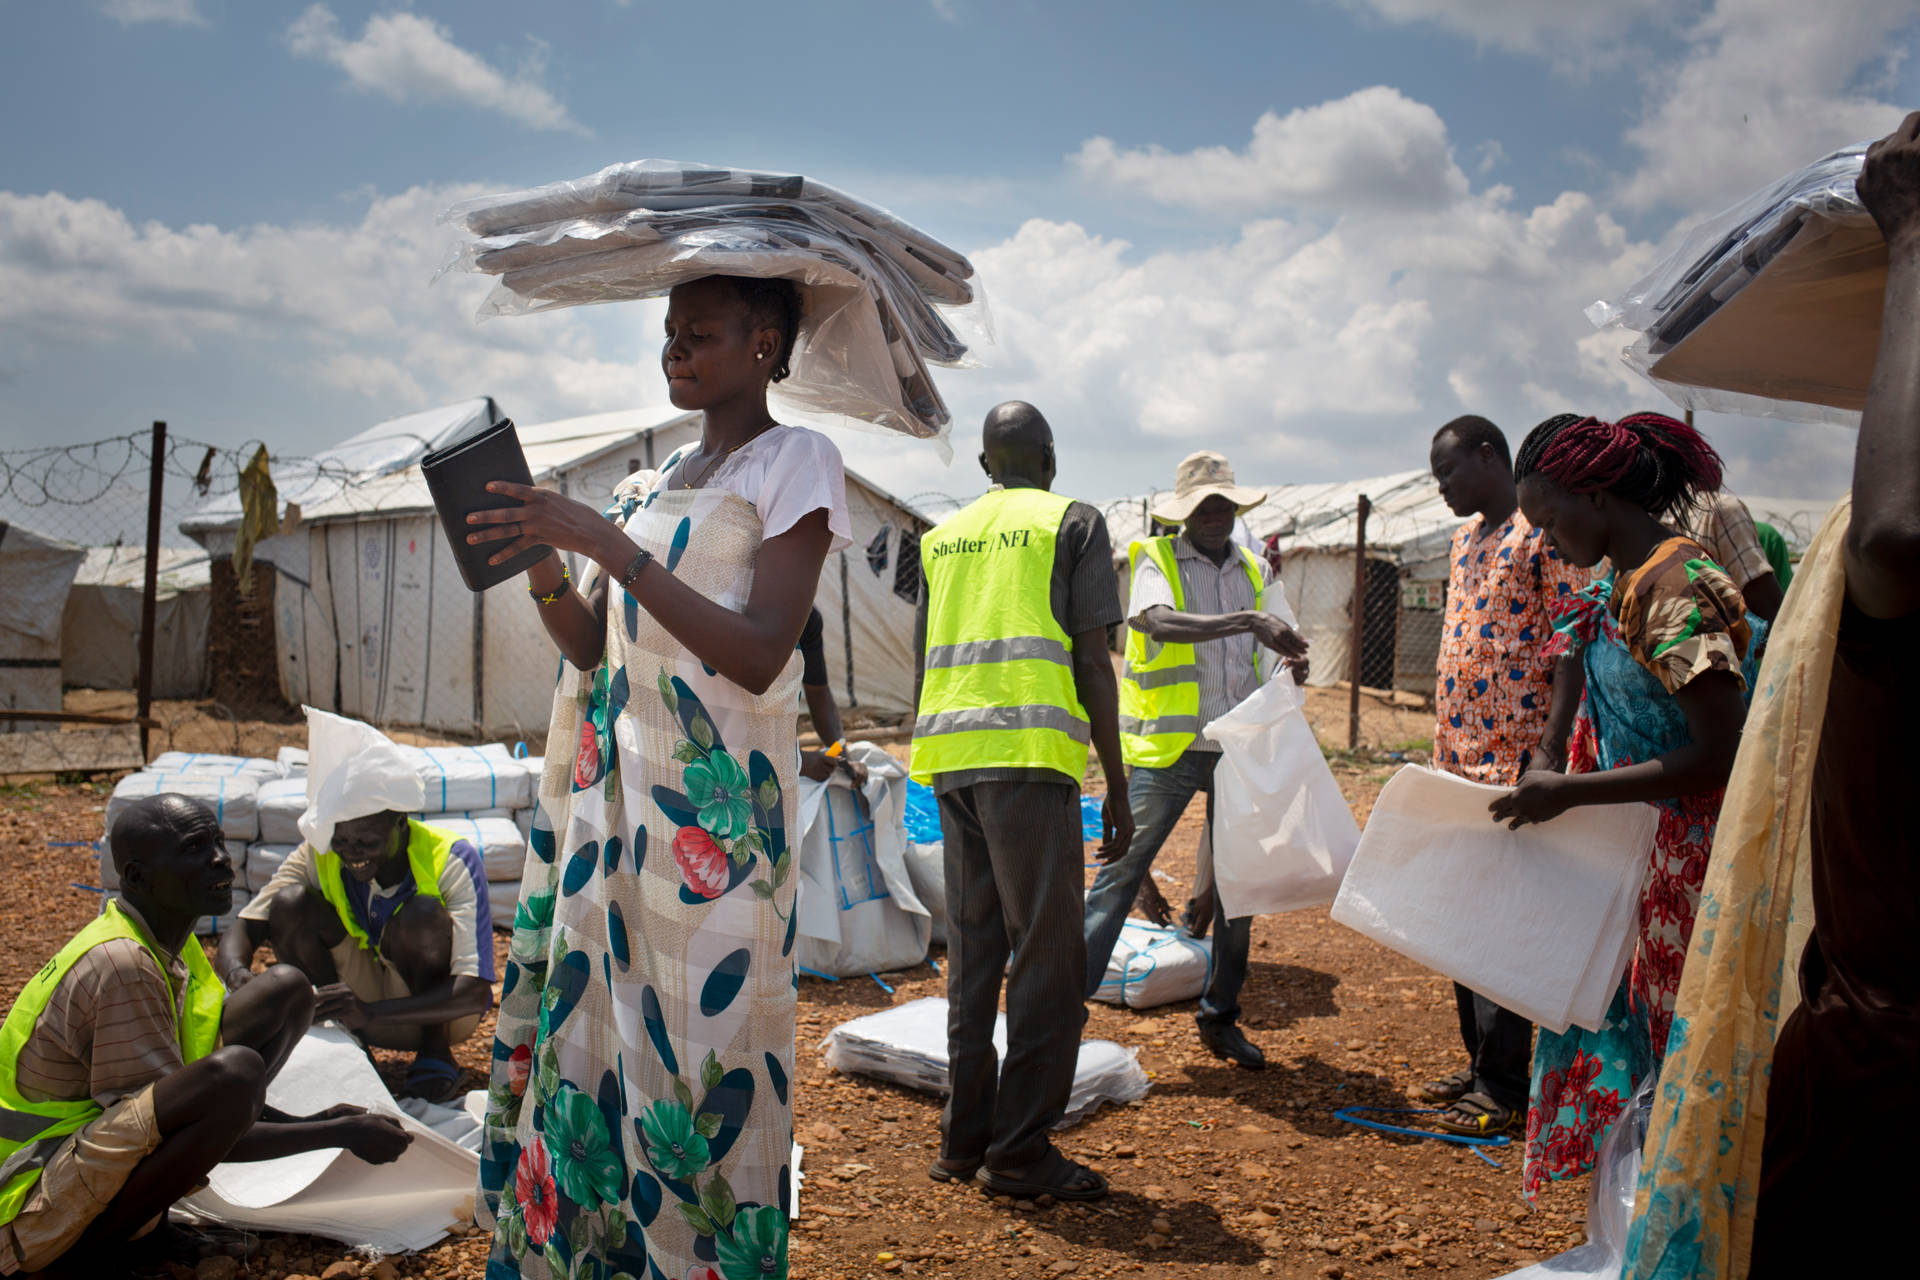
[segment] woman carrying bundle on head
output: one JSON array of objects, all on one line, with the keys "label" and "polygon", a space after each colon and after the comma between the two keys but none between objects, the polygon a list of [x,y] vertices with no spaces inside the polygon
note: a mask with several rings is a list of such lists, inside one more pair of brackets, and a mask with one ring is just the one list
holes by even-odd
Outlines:
[{"label": "woman carrying bundle on head", "polygon": [[702,440],[622,482],[605,514],[549,491],[502,483],[489,487],[524,504],[474,515],[473,543],[497,544],[496,564],[539,544],[591,561],[582,593],[554,554],[529,571],[529,586],[547,630],[565,657],[548,737],[550,744],[500,1007],[481,1167],[482,1218],[495,1224],[488,1276],[574,1277],[786,1276],[792,1130],[790,1088],[795,1028],[793,858],[800,638],[827,554],[850,543],[841,458],[823,435],[774,422],[767,409],[768,384],[786,377],[803,303],[792,281],[710,275],[671,290],[662,362],[673,404],[705,413]]},{"label": "woman carrying bundle on head", "polygon": [[1613,423],[1569,414],[1543,421],[1524,441],[1514,465],[1521,508],[1564,558],[1584,568],[1609,560],[1612,572],[1564,609],[1548,651],[1579,654],[1587,688],[1569,748],[1567,774],[1535,771],[1491,806],[1494,818],[1515,825],[1548,820],[1578,805],[1652,801],[1660,814],[1638,915],[1639,937],[1632,964],[1601,1031],[1541,1032],[1534,1056],[1524,1183],[1529,1198],[1546,1182],[1590,1170],[1606,1130],[1662,1056],[1724,790],[1738,747],[1765,622],[1747,616],[1740,591],[1697,543],[1675,533],[1670,524],[1721,484],[1722,460],[1693,428],[1664,415],[1643,413]]}]

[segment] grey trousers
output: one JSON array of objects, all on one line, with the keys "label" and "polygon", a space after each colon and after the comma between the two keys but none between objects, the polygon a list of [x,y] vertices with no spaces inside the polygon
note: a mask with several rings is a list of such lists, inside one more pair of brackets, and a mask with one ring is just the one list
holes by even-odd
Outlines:
[{"label": "grey trousers", "polygon": [[[984,1160],[990,1168],[1023,1168],[1046,1155],[1051,1127],[1064,1115],[1071,1090],[1085,1014],[1081,988],[1086,966],[1083,930],[1083,847],[1078,787],[1062,782],[980,782],[940,795],[949,927],[947,986],[951,1094],[944,1112],[942,1155],[951,1160]],[[993,1039],[1003,971],[1007,989],[1007,1052],[1001,1063]]]}]

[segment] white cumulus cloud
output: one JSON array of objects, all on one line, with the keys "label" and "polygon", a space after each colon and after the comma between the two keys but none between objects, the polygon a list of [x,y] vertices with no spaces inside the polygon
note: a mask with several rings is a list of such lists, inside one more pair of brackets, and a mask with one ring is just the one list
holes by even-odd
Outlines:
[{"label": "white cumulus cloud", "polygon": [[1449,203],[1466,195],[1469,182],[1454,160],[1444,122],[1434,109],[1385,86],[1373,86],[1335,100],[1278,115],[1270,111],[1258,118],[1246,149],[1213,146],[1177,153],[1156,145],[1125,150],[1106,137],[1090,138],[1070,159],[1084,176],[1138,191],[1161,202],[1217,211],[1246,212],[1281,205],[1316,205],[1414,207]]},{"label": "white cumulus cloud", "polygon": [[1579,3],[1574,0],[1343,0],[1349,8],[1369,12],[1395,25],[1432,24],[1474,40],[1477,44],[1509,52],[1547,55],[1558,64],[1581,71],[1617,63],[1631,51],[1630,35],[1641,22],[1669,20],[1699,6],[1695,0],[1604,0],[1600,3]]},{"label": "white cumulus cloud", "polygon": [[286,31],[287,46],[298,56],[325,62],[341,69],[355,88],[381,94],[399,103],[417,100],[459,103],[499,113],[532,129],[587,132],[541,82],[546,46],[534,43],[525,66],[511,74],[455,43],[446,28],[426,17],[404,11],[370,16],[357,40],[343,36],[337,16],[325,4],[313,4]]},{"label": "white cumulus cloud", "polygon": [[199,11],[198,0],[104,0],[102,7],[107,15],[126,25],[154,22],[163,22],[177,25],[208,26],[205,16]]}]

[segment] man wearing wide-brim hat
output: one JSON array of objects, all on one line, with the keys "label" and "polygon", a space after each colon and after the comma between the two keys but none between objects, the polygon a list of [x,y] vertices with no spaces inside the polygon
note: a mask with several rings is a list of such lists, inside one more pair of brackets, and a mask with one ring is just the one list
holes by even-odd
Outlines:
[{"label": "man wearing wide-brim hat", "polygon": [[[1122,748],[1129,770],[1128,794],[1136,831],[1124,856],[1101,868],[1086,905],[1087,995],[1098,989],[1127,914],[1162,845],[1196,792],[1206,791],[1211,825],[1214,770],[1220,749],[1204,735],[1208,724],[1257,690],[1271,670],[1269,654],[1278,654],[1297,683],[1307,678],[1307,644],[1264,560],[1231,540],[1236,517],[1266,500],[1264,491],[1238,486],[1226,457],[1202,450],[1179,463],[1173,493],[1149,508],[1156,522],[1182,526],[1179,534],[1132,543],[1129,631],[1120,694]],[[1238,1029],[1239,992],[1248,968],[1250,918],[1227,921],[1215,894],[1213,963],[1197,1017],[1202,1043],[1215,1054],[1253,1070],[1265,1066],[1264,1053]]]}]

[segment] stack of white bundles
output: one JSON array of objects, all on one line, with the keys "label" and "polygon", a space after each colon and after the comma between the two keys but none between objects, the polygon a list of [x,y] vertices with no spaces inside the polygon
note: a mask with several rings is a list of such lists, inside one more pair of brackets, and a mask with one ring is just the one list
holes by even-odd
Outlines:
[{"label": "stack of white bundles", "polygon": [[905,847],[904,859],[914,893],[931,917],[931,943],[943,945],[947,942],[947,911],[944,872],[944,845],[940,842],[909,843]]},{"label": "stack of white bundles", "polygon": [[472,819],[443,815],[431,815],[420,819],[423,823],[448,832],[472,844],[480,853],[488,881],[517,881],[521,876],[528,847],[516,823],[508,816]]},{"label": "stack of white bundles", "polygon": [[515,314],[567,306],[663,296],[680,283],[708,275],[790,278],[801,286],[805,302],[790,378],[772,389],[794,415],[840,416],[918,437],[943,438],[950,418],[926,365],[961,366],[969,349],[949,320],[985,330],[984,318],[953,313],[976,303],[973,268],[964,256],[884,211],[809,178],[643,160],[609,167],[587,178],[468,202],[454,213],[473,237],[456,252],[455,264],[500,278],[481,314]]},{"label": "stack of white bundles", "polygon": [[1571,1026],[1598,1029],[1631,955],[1638,902],[1659,814],[1648,804],[1578,807],[1549,822],[1512,830],[1492,820],[1487,806],[1508,789],[1480,784],[1418,766],[1406,766],[1381,791],[1331,914],[1332,918],[1546,1028],[1561,1033]]},{"label": "stack of white bundles", "polygon": [[[938,998],[926,998],[854,1019],[835,1028],[823,1042],[825,1062],[836,1071],[877,1077],[921,1091],[943,1095],[949,1092],[947,1041],[948,1001]],[[1074,1081],[1065,1116],[1055,1128],[1065,1128],[1087,1117],[1105,1103],[1123,1104],[1146,1097],[1150,1081],[1138,1063],[1136,1052],[1109,1041],[1085,1041],[1080,1045]],[[1006,1019],[1002,1013],[997,1016],[993,1040],[1004,1064],[1006,1053]]]},{"label": "stack of white bundles", "polygon": [[278,761],[254,757],[174,751],[168,751],[155,758],[147,767],[147,772],[166,773],[211,774],[232,777],[250,777],[258,783],[283,777],[284,770]]},{"label": "stack of white bundles", "polygon": [[1596,325],[1637,331],[1639,336],[1621,357],[1685,408],[1852,425],[1863,407],[1879,342],[1888,257],[1883,238],[1855,191],[1867,144],[1857,144],[1833,153],[1754,194],[1691,231],[1678,249],[1616,300],[1596,302],[1586,312]]},{"label": "stack of white bundles", "polygon": [[271,843],[261,842],[249,846],[246,851],[245,874],[245,885],[250,893],[256,894],[263,889],[287,858],[299,847],[297,843]]},{"label": "stack of white bundles", "polygon": [[425,812],[432,813],[501,809],[516,810],[529,806],[534,792],[529,774],[501,743],[478,746],[438,747],[402,747],[402,751],[414,764],[426,789]]},{"label": "stack of white bundles", "polygon": [[308,803],[307,782],[305,776],[272,781],[261,786],[258,793],[260,840],[274,844],[296,844],[303,840],[297,824]]},{"label": "stack of white bundles", "polygon": [[1199,997],[1204,989],[1211,962],[1210,940],[1196,939],[1180,930],[1155,926],[1140,919],[1127,919],[1108,962],[1104,978],[1093,999],[1140,1010]]},{"label": "stack of white bundles", "polygon": [[211,773],[165,773],[149,770],[128,775],[117,784],[106,806],[106,827],[109,834],[117,818],[136,800],[160,794],[177,794],[201,801],[214,810],[224,837],[246,844],[259,838],[258,783],[252,776]]},{"label": "stack of white bundles", "polygon": [[797,887],[795,960],[800,967],[836,977],[904,969],[925,959],[930,931],[929,913],[916,897],[904,862],[907,773],[885,750],[871,743],[853,743],[848,756],[868,770],[866,788],[857,794],[846,776],[837,772],[824,782],[799,780]]},{"label": "stack of white bundles", "polygon": [[304,778],[307,772],[308,762],[308,753],[306,749],[288,746],[279,748],[275,761],[280,765],[283,777],[292,778]]},{"label": "stack of white bundles", "polygon": [[511,931],[517,912],[521,883],[518,879],[498,881],[489,880],[486,887],[492,925],[495,929]]}]

